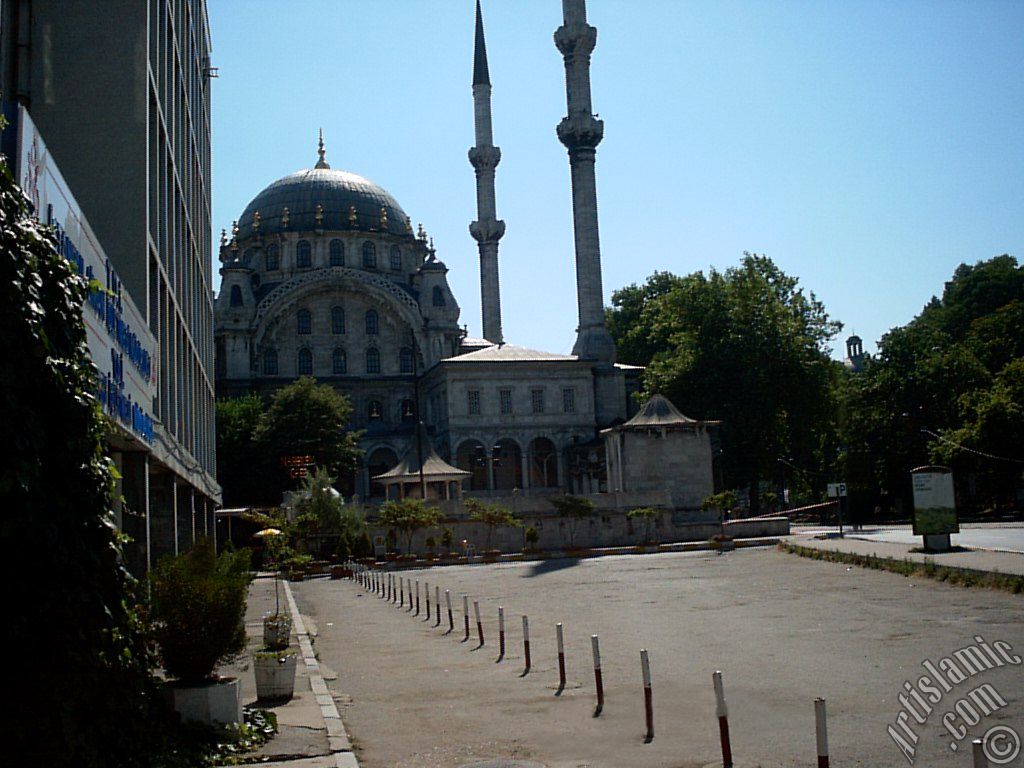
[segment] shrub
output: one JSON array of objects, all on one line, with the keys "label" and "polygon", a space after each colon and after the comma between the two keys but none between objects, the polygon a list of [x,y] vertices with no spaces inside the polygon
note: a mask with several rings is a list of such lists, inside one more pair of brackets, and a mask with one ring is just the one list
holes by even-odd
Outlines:
[{"label": "shrub", "polygon": [[569,538],[569,547],[573,548],[575,544],[575,536],[579,521],[590,517],[595,513],[596,509],[594,502],[587,498],[578,496],[565,495],[552,497],[547,500],[556,508],[560,517],[566,519]]},{"label": "shrub", "polygon": [[245,640],[244,616],[249,579],[249,560],[247,551],[225,551],[218,557],[211,540],[201,539],[189,553],[163,559],[152,572],[152,617],[154,621],[154,637],[158,645],[162,664],[168,674],[188,684],[198,683],[210,677],[218,664],[228,660],[244,648]]}]

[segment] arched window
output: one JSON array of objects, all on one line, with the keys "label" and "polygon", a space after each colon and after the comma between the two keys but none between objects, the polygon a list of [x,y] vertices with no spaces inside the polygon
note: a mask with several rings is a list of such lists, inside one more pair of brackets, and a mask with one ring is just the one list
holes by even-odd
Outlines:
[{"label": "arched window", "polygon": [[402,268],[401,251],[398,245],[392,245],[390,249],[390,268],[396,271],[400,271]]},{"label": "arched window", "polygon": [[345,313],[342,307],[334,306],[331,310],[331,318],[332,334],[345,334]]},{"label": "arched window", "polygon": [[278,375],[278,356],[275,349],[268,349],[264,351],[263,358],[263,374],[269,376]]},{"label": "arched window", "polygon": [[434,307],[443,307],[446,303],[444,293],[440,286],[434,286],[432,292],[432,302]]},{"label": "arched window", "polygon": [[366,350],[366,374],[378,374],[381,372],[379,351],[375,348],[372,347]]},{"label": "arched window", "polygon": [[379,322],[378,313],[374,310],[368,310],[365,315],[365,333],[368,335],[377,335],[379,332]]},{"label": "arched window", "polygon": [[382,403],[378,400],[369,400],[367,407],[367,418],[372,421],[377,420],[381,420],[383,417],[383,408]]},{"label": "arched window", "polygon": [[313,358],[311,350],[307,348],[303,348],[298,351],[298,375],[312,375],[313,371]]},{"label": "arched window", "polygon": [[266,250],[266,270],[277,270],[280,268],[279,253],[279,247],[275,244],[270,244]]},{"label": "arched window", "polygon": [[363,242],[362,251],[363,268],[375,269],[377,265],[375,244],[369,241]]},{"label": "arched window", "polygon": [[237,285],[232,285],[230,291],[230,306],[235,307],[243,306],[244,303],[241,288]]},{"label": "arched window", "polygon": [[332,371],[334,375],[343,375],[347,373],[347,358],[345,350],[341,348],[335,348],[333,352],[332,361]]},{"label": "arched window", "polygon": [[250,264],[257,251],[255,248],[249,248],[244,251],[242,261],[246,265]]},{"label": "arched window", "polygon": [[296,246],[296,268],[309,268],[312,266],[311,251],[311,247],[309,242],[305,240],[300,240]]},{"label": "arched window", "polygon": [[335,239],[330,241],[329,248],[329,263],[331,267],[340,266],[344,266],[344,245],[341,240]]},{"label": "arched window", "polygon": [[301,309],[296,313],[297,333],[301,335],[307,335],[311,334],[311,314],[309,310],[305,309]]},{"label": "arched window", "polygon": [[409,399],[405,399],[401,401],[400,408],[401,420],[404,422],[408,422],[414,420],[415,416],[415,405],[413,400]]},{"label": "arched window", "polygon": [[407,347],[401,347],[399,355],[399,363],[400,373],[409,374],[414,372],[413,350]]}]

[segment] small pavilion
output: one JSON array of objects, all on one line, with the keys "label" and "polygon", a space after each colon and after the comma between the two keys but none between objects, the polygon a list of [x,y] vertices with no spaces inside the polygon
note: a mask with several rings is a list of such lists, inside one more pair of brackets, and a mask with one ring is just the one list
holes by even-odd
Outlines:
[{"label": "small pavilion", "polygon": [[[386,499],[423,498],[423,488],[427,499],[443,499],[462,498],[462,482],[472,474],[449,464],[438,455],[421,421],[419,425],[417,438],[410,449],[398,464],[390,470],[371,478],[384,486]],[[420,460],[422,454],[422,473]],[[391,491],[397,485],[397,491]]]}]

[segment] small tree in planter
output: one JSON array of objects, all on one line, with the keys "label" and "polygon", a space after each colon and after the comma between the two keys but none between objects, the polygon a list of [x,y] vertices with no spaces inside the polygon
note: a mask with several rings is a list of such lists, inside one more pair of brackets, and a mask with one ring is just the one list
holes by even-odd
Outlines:
[{"label": "small tree in planter", "polygon": [[651,507],[644,507],[631,510],[627,513],[627,517],[642,524],[642,534],[640,544],[643,545],[651,544],[658,545],[654,535],[654,527],[655,521],[659,518],[661,511]]},{"label": "small tree in planter", "polygon": [[524,549],[536,549],[536,546],[539,541],[539,534],[536,528],[532,525],[525,528],[524,535],[524,541],[525,545]]},{"label": "small tree in planter", "polygon": [[412,540],[416,532],[422,529],[435,527],[440,522],[441,514],[437,508],[426,504],[422,499],[407,499],[400,501],[388,501],[383,503],[380,508],[379,523],[402,533],[406,538],[406,553],[412,555]]},{"label": "small tree in planter", "polygon": [[249,556],[247,551],[226,551],[217,556],[212,540],[200,539],[189,553],[163,559],[151,573],[153,634],[164,670],[177,681],[170,689],[175,708],[186,719],[202,719],[225,722],[239,722],[241,712],[236,680],[229,692],[218,691],[216,684],[221,680],[214,675],[215,667],[237,655],[245,646],[244,617],[249,580]]},{"label": "small tree in planter", "polygon": [[451,528],[443,527],[441,537],[441,543],[445,550],[445,555],[450,555],[452,546],[454,541],[454,534]]},{"label": "small tree in planter", "polygon": [[575,536],[579,522],[592,516],[596,510],[594,502],[584,497],[565,495],[552,497],[548,500],[556,509],[558,513],[566,522],[566,527],[569,537],[569,549],[575,549]]},{"label": "small tree in planter", "polygon": [[499,527],[522,527],[522,523],[505,507],[496,503],[487,503],[475,498],[468,498],[463,502],[469,513],[469,519],[474,521],[483,523],[486,527],[485,548],[485,553],[491,553],[491,544],[494,530]]}]

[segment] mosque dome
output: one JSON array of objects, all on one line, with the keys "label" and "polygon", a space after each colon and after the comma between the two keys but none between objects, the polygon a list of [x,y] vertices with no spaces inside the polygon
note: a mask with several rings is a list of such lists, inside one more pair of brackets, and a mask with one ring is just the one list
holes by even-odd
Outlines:
[{"label": "mosque dome", "polygon": [[[240,240],[258,233],[253,231],[254,214],[259,213],[259,234],[264,235],[288,231],[307,231],[318,229],[333,231],[352,230],[381,232],[382,210],[386,213],[386,230],[390,235],[414,237],[405,212],[394,198],[383,188],[362,176],[342,170],[333,169],[327,164],[321,142],[320,159],[312,169],[304,169],[288,175],[270,184],[249,203],[238,222]],[[317,222],[317,206],[322,209],[322,223]],[[288,211],[287,223],[282,219],[285,207]]]}]

